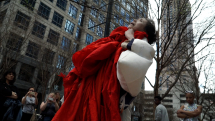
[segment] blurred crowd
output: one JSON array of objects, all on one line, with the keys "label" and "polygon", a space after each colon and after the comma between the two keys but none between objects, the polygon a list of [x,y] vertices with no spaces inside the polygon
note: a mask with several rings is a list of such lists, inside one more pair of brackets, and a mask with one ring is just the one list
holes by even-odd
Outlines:
[{"label": "blurred crowd", "polygon": [[15,87],[14,83],[16,79],[16,74],[14,71],[10,70],[6,72],[5,73],[2,78],[0,84],[0,97],[1,95],[0,102],[0,121],[47,121],[51,121],[57,111],[58,111],[62,104],[61,99],[60,93],[58,92],[52,92],[47,95],[45,99],[45,101],[42,101],[39,107],[40,110],[39,117],[36,113],[36,108],[39,104],[38,103],[38,92],[36,92],[34,87],[29,88],[24,96],[21,96],[20,92],[16,86]]}]

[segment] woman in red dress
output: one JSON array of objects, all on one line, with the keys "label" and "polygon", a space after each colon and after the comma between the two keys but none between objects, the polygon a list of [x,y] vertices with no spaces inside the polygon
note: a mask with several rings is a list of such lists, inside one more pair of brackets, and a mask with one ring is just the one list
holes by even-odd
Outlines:
[{"label": "woman in red dress", "polygon": [[152,21],[144,18],[139,19],[135,20],[127,27],[119,27],[112,31],[109,37],[102,38],[94,42],[87,46],[83,49],[75,53],[72,58],[75,68],[70,71],[68,75],[64,77],[64,102],[62,106],[53,119],[53,121],[121,121],[119,105],[120,93],[120,86],[119,82],[117,78],[116,67],[119,57],[122,52],[126,50],[126,46],[133,38],[137,39],[148,38],[148,43],[151,44],[156,40],[155,32],[155,28]]}]

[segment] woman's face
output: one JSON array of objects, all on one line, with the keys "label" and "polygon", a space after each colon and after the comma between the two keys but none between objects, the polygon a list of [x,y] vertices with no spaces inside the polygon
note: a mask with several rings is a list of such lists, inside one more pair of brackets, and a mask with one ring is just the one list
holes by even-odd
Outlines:
[{"label": "woman's face", "polygon": [[147,22],[148,21],[144,18],[140,18],[138,19],[134,19],[134,21],[133,22],[129,24],[128,28],[131,29],[133,29],[135,31],[144,31],[145,26]]},{"label": "woman's face", "polygon": [[29,90],[30,92],[34,92],[34,88],[30,88]]},{"label": "woman's face", "polygon": [[49,94],[49,98],[51,98],[55,99],[55,94]]},{"label": "woman's face", "polygon": [[5,78],[6,78],[6,80],[10,81],[14,80],[14,74],[12,73],[8,73]]},{"label": "woman's face", "polygon": [[59,99],[60,98],[60,94],[58,93],[56,93],[56,99]]},{"label": "woman's face", "polygon": [[194,102],[194,94],[188,93],[186,95],[186,100],[189,104],[193,104]]}]

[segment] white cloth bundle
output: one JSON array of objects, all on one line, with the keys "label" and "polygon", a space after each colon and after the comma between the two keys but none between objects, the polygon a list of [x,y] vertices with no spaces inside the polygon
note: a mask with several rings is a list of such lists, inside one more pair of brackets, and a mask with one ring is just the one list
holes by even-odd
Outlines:
[{"label": "white cloth bundle", "polygon": [[146,72],[152,63],[155,52],[155,51],[152,46],[148,43],[146,38],[142,39],[134,39],[133,43],[131,47],[131,51],[129,50],[122,52],[119,58],[117,65],[117,77],[119,81],[122,88],[129,93],[134,97],[138,95],[141,90],[142,82],[144,81]]}]

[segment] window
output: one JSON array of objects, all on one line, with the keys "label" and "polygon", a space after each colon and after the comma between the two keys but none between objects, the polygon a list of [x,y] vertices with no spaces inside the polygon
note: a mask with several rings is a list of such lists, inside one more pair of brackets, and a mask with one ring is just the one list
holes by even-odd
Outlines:
[{"label": "window", "polygon": [[18,77],[18,79],[28,82],[31,82],[34,76],[33,73],[34,75],[35,67],[22,63],[20,71]]},{"label": "window", "polygon": [[23,13],[19,11],[18,11],[15,19],[14,24],[15,25],[24,30],[28,30],[27,29],[29,25],[30,21],[31,18]]},{"label": "window", "polygon": [[119,17],[116,13],[114,16],[114,20],[117,24],[118,23]]},{"label": "window", "polygon": [[[121,3],[123,6],[126,6],[125,0],[122,0]],[[132,0],[132,2],[133,2],[133,1]]]},{"label": "window", "polygon": [[147,13],[147,5],[145,3],[143,6],[145,12]]},{"label": "window", "polygon": [[119,11],[119,4],[117,3],[115,3],[115,7],[116,11]]},{"label": "window", "polygon": [[94,3],[99,4],[99,0],[93,0],[93,2],[96,2]]},{"label": "window", "polygon": [[182,98],[186,97],[185,94],[180,94],[180,98]]},{"label": "window", "polygon": [[131,16],[132,14],[134,18],[135,16],[135,12],[133,8],[131,8]]},{"label": "window", "polygon": [[162,100],[162,102],[172,102],[172,100],[167,99],[163,99],[165,100]]},{"label": "window", "polygon": [[10,33],[10,35],[6,45],[6,47],[10,49],[15,51],[20,52],[20,51],[24,38],[23,38],[16,34],[12,33]]},{"label": "window", "polygon": [[77,28],[75,38],[75,40],[78,40],[80,36],[81,32],[80,28],[78,26]]},{"label": "window", "polygon": [[56,65],[56,67],[60,69],[65,67],[66,63],[65,65],[66,61],[66,58],[64,56],[58,55],[57,67]]},{"label": "window", "polygon": [[97,35],[101,37],[103,37],[103,29],[99,26],[97,26]]},{"label": "window", "polygon": [[81,6],[81,11],[84,11],[85,9],[85,8],[82,4]]},{"label": "window", "polygon": [[78,25],[82,26],[83,21],[83,17],[82,13],[79,14]]},{"label": "window", "polygon": [[55,54],[56,53],[52,51],[46,48],[45,50],[44,48],[44,51],[42,61],[48,64],[52,65],[54,58]]},{"label": "window", "polygon": [[59,75],[55,75],[54,82],[56,82],[54,86],[54,90],[59,90],[57,91],[62,90],[63,84],[63,78],[58,76]]},{"label": "window", "polygon": [[62,39],[61,48],[65,51],[69,51],[71,43],[71,40],[67,39],[69,38],[63,37]]},{"label": "window", "polygon": [[71,34],[72,35],[74,30],[75,24],[68,20],[66,20],[65,29],[65,31]]},{"label": "window", "polygon": [[101,7],[104,12],[106,10],[106,6],[107,6],[105,2],[102,0],[101,3],[100,7]]},{"label": "window", "polygon": [[136,6],[135,1],[132,1],[132,6]]},{"label": "window", "polygon": [[121,9],[121,15],[124,16],[125,15],[125,11],[122,7]]},{"label": "window", "polygon": [[35,59],[39,58],[38,57],[38,54],[40,50],[40,46],[33,42],[29,41],[29,43],[26,51],[26,55]]},{"label": "window", "polygon": [[28,8],[29,9],[33,11],[36,1],[37,0],[21,0],[21,4]]},{"label": "window", "polygon": [[95,22],[90,19],[89,18],[89,22],[88,29],[89,29],[94,32],[95,28],[94,30],[95,26],[94,28],[95,25]]},{"label": "window", "polygon": [[35,21],[33,28],[32,34],[42,39],[44,38],[44,37],[46,26],[42,24],[37,21]]},{"label": "window", "polygon": [[56,12],[54,12],[53,19],[52,18],[52,23],[61,28],[62,26],[64,16],[63,18],[63,16]]},{"label": "window", "polygon": [[123,26],[124,24],[124,20],[122,19],[120,19],[120,26]]},{"label": "window", "polygon": [[97,11],[94,6],[93,8],[92,6],[90,14],[94,17],[95,17],[96,19]]},{"label": "window", "polygon": [[45,4],[41,2],[39,8],[38,9],[38,13],[37,11],[38,15],[39,15],[48,20],[50,14],[51,8],[46,5]]},{"label": "window", "polygon": [[127,4],[127,9],[129,12],[131,8],[130,4]]},{"label": "window", "polygon": [[86,44],[88,45],[93,42],[93,36],[87,33],[86,38]]},{"label": "window", "polygon": [[5,0],[4,5],[8,4],[10,1],[11,0]]},{"label": "window", "polygon": [[126,13],[126,19],[129,23],[129,19],[130,17],[128,13]]},{"label": "window", "polygon": [[2,24],[4,20],[5,14],[6,16],[7,9],[1,12],[0,13],[0,24]]},{"label": "window", "polygon": [[48,42],[56,46],[57,46],[60,34],[55,31],[51,29],[50,29],[47,41]]},{"label": "window", "polygon": [[64,11],[66,10],[67,0],[57,0],[57,4],[56,4],[58,7]]},{"label": "window", "polygon": [[115,24],[111,22],[111,29],[114,30],[115,28]]},{"label": "window", "polygon": [[78,44],[74,42],[73,45],[73,49],[72,53],[74,53],[78,51],[79,44],[78,46]]},{"label": "window", "polygon": [[105,19],[104,15],[100,13],[99,14],[98,18],[100,23],[103,23]]},{"label": "window", "polygon": [[76,19],[77,15],[77,11],[78,9],[74,6],[71,4],[70,3],[69,12],[68,14],[72,17]]}]

